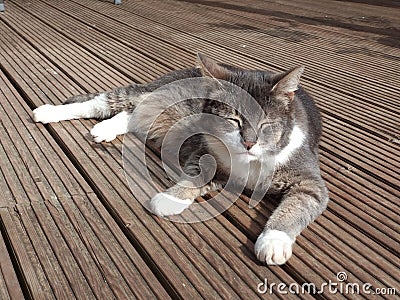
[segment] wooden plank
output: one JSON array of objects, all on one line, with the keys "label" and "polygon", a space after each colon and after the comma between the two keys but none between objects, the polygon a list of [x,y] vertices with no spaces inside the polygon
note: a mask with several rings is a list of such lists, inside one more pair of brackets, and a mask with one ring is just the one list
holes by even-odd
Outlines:
[{"label": "wooden plank", "polygon": [[[146,258],[170,292],[176,296],[215,296],[240,295],[239,291],[243,286],[243,295],[254,296],[255,287],[250,285],[265,274],[277,282],[280,277],[286,283],[305,280],[321,283],[334,277],[339,268],[346,271],[359,282],[368,280],[378,287],[383,284],[394,285],[398,283],[393,275],[398,267],[395,254],[398,247],[398,217],[395,213],[398,191],[398,146],[388,141],[392,132],[396,132],[397,106],[384,97],[376,104],[369,102],[361,108],[372,113],[355,119],[361,98],[351,90],[346,94],[328,86],[329,80],[339,85],[341,80],[334,81],[334,72],[328,72],[323,83],[306,77],[306,84],[325,100],[319,102],[326,117],[331,121],[323,139],[322,166],[334,195],[330,209],[299,239],[293,260],[287,266],[267,271],[249,259],[255,238],[265,219],[255,212],[247,210],[244,202],[240,202],[230,210],[226,217],[190,227],[172,224],[149,217],[141,212],[140,199],[149,198],[155,189],[137,179],[139,185],[133,197],[125,183],[120,160],[121,146],[119,140],[106,147],[99,146],[94,149],[84,136],[93,123],[76,121],[47,126],[53,136],[71,156],[74,163],[88,182],[79,183],[89,190],[93,188],[121,226],[126,224],[126,233]],[[34,2],[29,10],[16,7],[17,17],[9,17],[3,40],[6,44],[14,41],[25,49],[15,53],[12,47],[3,46],[7,54],[2,56],[2,64],[25,94],[25,99],[37,105],[48,100],[58,104],[66,96],[88,90],[106,88],[114,83],[132,78],[141,82],[162,71],[191,64],[190,52],[194,52],[197,45],[229,60],[248,59],[247,66],[270,66],[281,70],[290,60],[270,63],[257,59],[258,51],[235,50],[240,43],[251,42],[261,46],[266,43],[256,41],[256,35],[249,37],[235,29],[211,28],[207,22],[222,21],[233,25],[236,17],[214,14],[210,20],[206,13],[196,14],[194,6],[169,22],[170,15],[151,10],[147,4],[139,3],[136,10],[126,5],[128,11],[115,10],[103,3],[89,1],[80,6],[59,1]],[[123,60],[107,52],[104,58],[95,54],[96,48],[92,45],[95,40],[107,41],[112,36],[116,49],[122,50],[122,57],[128,57],[129,50],[140,54],[140,64],[149,70],[156,64],[156,72],[145,74],[131,63],[129,72],[123,70]],[[58,53],[49,48],[67,49],[75,45],[85,52],[84,59],[78,58],[79,64],[69,63],[75,53]],[[30,31],[26,23],[17,24],[24,14],[29,15],[29,21],[38,33],[60,33],[63,38],[44,38]],[[325,56],[320,54],[328,48],[332,33],[327,33],[321,41],[321,48],[311,47],[319,61]],[[343,77],[350,82],[349,87],[365,84],[369,75],[352,79],[353,71],[345,70]],[[367,85],[367,89],[375,89],[378,96],[388,85],[374,80]],[[87,26],[92,38],[87,34],[63,30],[72,23],[82,30]],[[75,210],[66,206],[70,198],[61,198],[61,202],[69,217],[73,218]],[[327,60],[327,66],[323,68],[315,64],[314,77],[334,64],[335,60]],[[382,63],[382,69],[390,73],[389,60],[381,56],[376,60]],[[89,253],[91,245],[99,245],[86,236],[82,240]],[[364,58],[354,55],[347,60],[353,67]],[[61,222],[54,207],[50,205],[47,209],[52,217]],[[23,170],[11,168],[9,174],[27,174]],[[112,29],[129,21],[123,32]],[[361,150],[352,145],[363,141],[366,147]],[[49,68],[59,74],[48,75],[42,68]],[[239,244],[245,245],[244,253],[237,254]],[[152,6],[166,7],[162,2],[153,1]],[[75,230],[83,226],[79,218],[74,225]],[[345,144],[339,153],[334,150],[339,143]],[[270,40],[280,45],[290,43],[280,43],[269,33]],[[158,161],[154,158],[155,173],[159,173]],[[355,169],[345,174],[346,163]],[[73,197],[80,204],[87,198]],[[85,69],[80,66],[85,60],[90,60]],[[100,81],[97,72],[104,72],[105,76]],[[14,30],[26,41],[14,37]],[[396,87],[388,87],[389,94],[396,91]],[[357,237],[361,245],[350,241]],[[348,194],[346,186],[351,186],[353,190]],[[16,1],[19,7],[24,8],[24,3]],[[45,210],[40,218],[47,220]],[[359,131],[356,137],[351,136],[353,131]],[[157,53],[158,46],[166,52]],[[249,239],[236,228],[245,231]],[[159,262],[159,257],[165,258],[166,262]],[[118,71],[107,71],[108,66]],[[259,208],[261,215],[268,212]],[[96,72],[90,72],[92,63]],[[221,55],[227,48],[230,53]],[[159,177],[161,187],[165,182]],[[291,44],[290,49],[299,50]],[[68,237],[72,244],[75,238]],[[353,128],[346,130],[349,123]],[[340,137],[347,130],[347,136]],[[68,181],[67,175],[61,181]],[[320,35],[322,30],[313,32]],[[93,165],[85,165],[89,160]]]},{"label": "wooden plank", "polygon": [[[203,276],[199,274],[196,268],[190,264],[188,258],[182,254],[180,249],[171,242],[171,246],[168,247],[168,254],[164,259],[160,261],[160,254],[164,252],[160,246],[154,247],[154,242],[150,239],[151,246],[147,246],[147,248],[152,250],[153,260],[157,262],[158,265],[165,266],[162,271],[164,274],[168,274],[168,280],[173,282],[177,294],[184,295],[190,295],[194,296],[198,293],[196,289],[204,296],[208,296],[217,297],[218,293],[211,289],[210,290],[209,281],[205,280]],[[144,229],[138,232],[135,231],[135,235],[139,234],[143,236],[140,242],[143,243],[153,235],[145,229],[148,225],[145,228],[143,225],[137,224],[137,226],[132,226],[136,231],[139,227]],[[133,223],[133,220],[140,220],[140,217],[144,218],[144,216],[136,217],[130,212],[130,216],[126,220],[124,224]],[[179,263],[182,270],[180,271],[168,256],[169,255],[175,260],[180,259]],[[191,282],[180,274],[182,271],[187,274],[191,281],[192,281],[198,286],[194,289]],[[106,195],[109,195],[110,187],[106,185],[102,187],[107,191]],[[164,232],[165,237],[159,237],[163,243],[168,239]],[[111,200],[116,196],[114,195],[107,197],[107,199]],[[153,232],[158,232],[158,227],[153,227]],[[131,196],[129,191],[126,193],[131,202]],[[92,178],[100,179],[100,177],[95,174]],[[207,275],[211,281],[212,272]],[[39,74],[37,69],[36,72],[40,78],[44,75]],[[146,212],[145,216],[145,220],[150,218],[149,217]],[[81,133],[78,133],[80,139],[82,139]],[[121,201],[118,197],[115,200]],[[32,57],[37,57],[34,53]],[[83,144],[88,143],[85,140]],[[68,132],[65,136],[69,136]],[[127,211],[125,207],[123,211]],[[107,180],[102,181],[107,183]],[[91,151],[87,151],[88,154]],[[220,284],[218,281],[216,284]]]},{"label": "wooden plank", "polygon": [[[46,232],[47,228],[51,228],[52,224],[48,226],[43,230],[39,224],[39,220],[35,218],[32,208],[22,205],[17,205],[15,209],[23,227],[25,228],[27,235],[32,242],[32,246],[44,271],[56,299],[63,298],[75,298],[75,295],[85,296],[89,298],[95,298],[87,281],[85,280],[82,272],[74,260],[72,255],[64,241],[58,239],[57,247],[51,246],[52,240],[51,231]],[[62,253],[62,259],[60,259],[59,253]],[[74,274],[73,278],[70,274]],[[59,235],[57,231],[54,232]]]},{"label": "wooden plank", "polygon": [[[23,295],[21,287],[18,280],[9,254],[7,250],[6,245],[2,234],[0,231],[0,254],[1,252],[0,261],[0,298],[5,300],[8,299],[23,299]],[[2,226],[4,224],[0,224]]]},{"label": "wooden plank", "polygon": [[[361,33],[370,33],[383,36],[390,35],[384,31],[389,26],[394,26],[398,21],[397,15],[399,6],[395,4],[389,5],[392,9],[387,9],[383,3],[370,2],[358,3],[351,3],[341,2],[339,6],[334,2],[328,0],[319,2],[316,6],[312,1],[307,0],[294,3],[287,1],[283,1],[280,6],[274,5],[273,1],[265,1],[265,3],[255,1],[252,4],[258,5],[259,8],[277,9],[281,11],[292,12],[302,8],[304,17],[312,20],[316,23],[321,22],[326,19],[327,25],[332,27],[349,29],[350,34],[357,36]],[[382,17],[382,22],[375,24],[372,20],[378,15]],[[227,1],[231,3],[240,3],[237,1]],[[375,26],[370,26],[372,22]],[[351,24],[347,24],[351,20]],[[382,30],[376,30],[382,28]]]},{"label": "wooden plank", "polygon": [[[322,164],[323,175],[325,179],[331,186],[331,192],[342,197],[347,200],[337,202],[351,211],[357,211],[349,205],[344,202],[352,203],[352,206],[360,207],[364,207],[364,211],[368,213],[374,219],[378,220],[388,228],[388,235],[391,230],[398,231],[398,226],[399,216],[395,214],[397,208],[395,204],[382,198],[382,197],[378,192],[370,190],[363,186],[359,183],[360,179],[357,175],[347,176],[348,171],[334,163],[323,158],[322,159],[323,166]],[[342,191],[346,186],[350,192],[348,196],[343,195]],[[390,199],[396,199],[392,195]],[[340,180],[336,178],[340,176]]]},{"label": "wooden plank", "polygon": [[[135,14],[130,16],[127,12],[123,16],[120,12],[119,18],[124,17],[124,19],[135,19],[135,29],[140,29],[145,33],[157,36],[156,32],[152,30],[148,19],[151,19],[160,26],[160,21],[162,21],[170,27],[172,24],[182,35],[186,34],[186,38],[178,41],[183,43],[188,40],[193,40],[193,36],[197,37],[196,34],[187,34],[183,32],[180,29],[183,23],[187,26],[186,28],[192,32],[192,28],[190,27],[194,27],[198,30],[193,30],[194,33],[196,33],[210,22],[204,24],[199,21],[202,19],[197,16],[193,16],[193,11],[185,19],[181,19],[184,14],[179,14],[178,18],[172,18],[163,12],[161,15],[158,10],[151,9],[151,7],[148,7],[146,12],[145,9],[140,10],[140,4],[135,6],[135,8],[129,6],[127,9]],[[313,74],[313,72],[319,70],[316,68],[324,68],[324,65],[314,66],[316,56],[326,52],[320,51],[321,43],[318,44],[317,52],[312,52],[308,51],[307,55],[300,54],[300,49],[296,49],[296,44],[290,43],[292,44],[286,43],[286,45],[283,44],[278,47],[271,50],[271,52],[278,53],[283,49],[287,48],[291,49],[291,55],[296,62],[303,61],[308,66],[312,66],[314,67],[310,70],[313,81],[332,89],[335,87],[334,76],[329,73],[333,70],[327,68],[321,72]],[[239,36],[235,36],[234,39],[226,37],[229,32],[224,32],[224,34],[217,34],[219,28],[213,28],[208,25],[208,28],[200,32],[212,32],[212,35],[208,36],[199,36],[202,38],[197,40],[198,47],[203,47],[205,41],[212,42],[217,39],[219,41],[214,43],[217,48],[219,45],[228,46],[230,51],[243,48],[239,44],[243,42]],[[342,69],[340,75],[348,82],[348,86],[351,87],[350,93],[354,94],[362,83],[355,80],[364,80],[366,75],[361,77],[357,74],[348,77],[344,77],[348,69]],[[384,89],[380,88],[382,84],[378,82],[374,83],[372,79],[368,79],[368,85],[364,87],[363,92],[371,86],[377,85],[369,93],[373,93],[380,89],[386,96],[390,94],[389,90],[394,88],[391,85]],[[259,52],[258,56],[255,51],[261,47],[246,47],[244,54],[254,53],[251,58],[257,59],[264,56]],[[92,2],[87,2],[86,5],[100,12],[105,9],[105,5],[94,1]],[[170,36],[171,29],[161,31],[166,35],[162,36],[163,40],[176,39],[176,36]],[[248,39],[256,46],[260,39],[252,33],[253,34],[247,34]],[[270,45],[278,45],[280,44],[272,40],[276,37],[272,36],[270,43],[264,43],[259,46],[266,47],[273,47]],[[283,64],[285,60],[290,60],[291,58],[283,54],[278,57],[284,57],[284,60],[280,59],[279,64]],[[329,74],[329,84],[319,81]],[[340,66],[340,62],[336,61],[332,61],[331,64]],[[337,93],[347,88],[342,86],[340,90],[335,89]],[[323,54],[327,56],[324,61],[328,60],[328,64],[330,57],[336,57]],[[147,18],[145,19],[137,15],[138,13],[142,14]],[[374,102],[372,107],[375,107],[381,103]],[[391,107],[396,110],[396,106],[388,102]],[[230,46],[234,40],[238,45]],[[193,44],[185,45],[189,50],[192,45]],[[232,18],[232,22],[237,21],[237,19]],[[385,113],[391,113],[386,108]],[[397,92],[393,90],[393,97]],[[298,58],[296,53],[299,53],[300,58]],[[354,81],[354,86],[349,84]],[[306,62],[309,56],[311,60]],[[288,64],[285,68],[291,67]],[[137,27],[139,23],[142,27]],[[112,18],[112,14],[108,16]],[[231,30],[230,32],[237,32]],[[255,37],[252,40],[251,37]],[[282,67],[278,67],[280,70]],[[200,24],[195,24],[199,22]]]},{"label": "wooden plank", "polygon": [[[176,1],[171,1],[168,6],[161,6],[160,8],[167,12],[177,10],[181,12],[186,11],[191,13],[200,14],[212,25],[221,30],[234,28],[243,32],[249,33],[250,29],[254,35],[259,27],[268,26],[259,32],[268,35],[272,35],[283,40],[290,40],[304,43],[310,41],[306,45],[316,46],[311,42],[318,40],[322,47],[329,45],[337,50],[335,56],[341,56],[344,60],[352,65],[357,61],[361,62],[365,59],[375,58],[369,63],[373,64],[377,63],[376,68],[371,69],[371,75],[372,79],[385,78],[385,82],[394,84],[399,80],[390,76],[395,74],[393,68],[387,73],[379,70],[379,63],[388,66],[387,60],[380,58],[386,58],[395,59],[397,55],[391,55],[397,52],[396,46],[392,46],[384,44],[385,38],[390,38],[389,31],[381,31],[385,35],[381,36],[365,32],[356,31],[351,28],[346,29],[333,26],[330,26],[329,22],[325,25],[324,21],[307,22],[307,16],[299,16],[296,14],[288,14],[284,11],[291,3],[285,2],[277,4],[272,1],[252,1],[245,5],[241,2],[235,0],[222,3],[212,3],[205,1],[190,0],[179,2],[180,8],[176,8]],[[181,2],[189,2],[196,3],[199,5],[189,5]],[[217,17],[219,22],[212,21],[213,16]],[[356,54],[350,60],[348,54]],[[246,24],[246,20],[252,22],[250,25]],[[362,65],[355,68],[362,68]],[[373,29],[373,27],[363,27],[368,28]],[[329,62],[330,57],[326,57]],[[362,33],[366,33],[365,37]]]},{"label": "wooden plank", "polygon": [[[359,251],[359,245],[353,237],[347,238],[343,236],[343,231],[336,228],[338,221],[330,224],[329,230],[334,233],[337,237],[332,237],[319,227],[320,222],[326,223],[325,218],[326,213],[322,216],[298,237],[294,250],[294,256],[298,255],[307,262],[310,268],[309,272],[315,275],[318,274],[323,278],[322,282],[326,282],[335,279],[335,275],[339,272],[345,272],[354,283],[362,284],[366,282],[371,283],[374,288],[378,288],[390,286],[396,286],[398,283],[396,279],[390,277],[388,271],[396,268],[390,263],[390,269],[381,268],[377,268],[371,273],[369,265],[371,261],[366,262],[365,258],[360,259],[360,253],[364,253],[364,251]],[[241,209],[231,209],[226,213],[231,216],[245,228],[251,238],[255,239],[262,228],[264,222],[257,223],[249,216],[255,213],[251,212],[245,203],[239,205]],[[269,208],[265,210],[265,205],[257,207],[258,213],[262,213],[266,216],[265,220],[270,214],[275,205],[266,204]],[[353,240],[353,245],[357,250],[357,255],[345,244]],[[349,264],[351,259],[349,252],[359,257]],[[289,267],[295,263],[296,257],[287,263]],[[381,257],[376,259],[381,262],[386,261]],[[312,281],[318,284],[322,281]],[[380,252],[374,251],[375,255]],[[338,240],[337,236],[341,236]],[[390,280],[387,283],[386,279]]]},{"label": "wooden plank", "polygon": [[[127,29],[130,31],[124,22],[118,22],[105,18],[99,18],[97,13],[92,10],[88,10],[83,7],[77,7],[75,2],[71,8],[70,6],[64,7],[64,3],[57,3],[57,8],[62,10],[66,8],[70,8],[72,10],[68,14],[72,17],[79,20],[83,23],[92,25],[99,31],[106,34],[111,35],[117,39],[124,42],[135,50],[144,52],[147,57],[151,57],[153,61],[158,61],[168,66],[173,65],[175,69],[186,67],[189,65],[183,62],[192,62],[192,55],[186,48],[175,45],[169,41],[163,40],[159,38],[157,39],[152,35],[147,34],[141,35],[142,31],[138,30],[134,30],[133,35],[127,34],[119,34],[112,28],[117,24],[122,28]],[[82,15],[78,11],[84,9],[87,13],[87,22],[81,19]],[[172,54],[176,54],[180,54],[179,60]],[[156,45],[158,50],[159,51],[154,51]]]},{"label": "wooden plank", "polygon": [[[7,207],[11,206],[15,204],[15,199],[19,199],[17,201],[26,202],[28,201],[28,197],[21,183],[18,179],[15,171],[2,144],[4,142],[0,141],[1,172],[4,179],[3,184],[7,187],[6,192],[7,190],[9,195],[8,200],[4,199],[2,202],[2,207]],[[0,130],[4,130],[2,123],[0,126]],[[15,150],[15,147],[10,149]]]},{"label": "wooden plank", "polygon": [[7,230],[7,234],[10,238],[10,243],[14,252],[15,257],[22,274],[23,275],[24,285],[28,293],[30,298],[37,299],[56,299],[47,279],[41,264],[36,255],[30,242],[27,234],[18,218],[18,212],[5,208],[1,208],[0,213],[4,226]]},{"label": "wooden plank", "polygon": [[[92,53],[99,48],[94,45],[92,51],[90,52],[77,44],[66,39],[61,36],[55,31],[48,27],[42,22],[38,22],[36,18],[24,13],[19,7],[15,7],[13,14],[7,15],[7,20],[12,24],[19,25],[12,28],[20,34],[24,35],[26,40],[34,47],[43,53],[43,50],[46,50],[46,57],[49,61],[56,62],[59,60],[66,59],[70,60],[71,64],[64,67],[63,72],[71,73],[75,73],[79,75],[81,79],[87,82],[87,92],[94,92],[100,89],[99,82],[108,89],[117,86],[129,83],[129,80],[120,74],[116,75],[113,69],[104,67],[107,64],[97,57]],[[47,70],[55,75],[60,71],[48,68]],[[93,61],[93,65],[89,68],[85,61]],[[25,21],[16,23],[16,21],[22,19]],[[60,47],[66,51],[59,52]],[[103,80],[107,76],[108,80]],[[102,67],[98,69],[97,65]],[[81,28],[76,29],[81,30]]]},{"label": "wooden plank", "polygon": [[[8,146],[16,144],[18,148],[7,148],[8,153],[13,152],[13,159],[24,158],[22,164],[16,160],[12,165],[19,163],[21,176],[6,172],[6,178],[17,178],[22,181],[31,178],[36,178],[35,183],[42,192],[26,192],[32,206],[19,205],[15,207],[31,243],[19,247],[18,236],[10,231],[9,235],[17,257],[25,262],[27,260],[20,252],[31,247],[43,268],[45,275],[56,298],[70,298],[79,297],[92,298],[130,298],[134,296],[141,298],[169,298],[167,293],[101,204],[99,200],[75,170],[75,178],[67,171],[75,168],[62,152],[43,126],[34,124],[29,120],[28,107],[2,73],[0,73],[0,84],[3,94],[8,96],[1,104],[4,109],[1,114],[3,128],[12,139],[8,140],[3,134],[2,143]],[[33,279],[27,280],[28,289],[32,289],[33,296],[40,299],[44,294],[40,294],[40,288],[36,289]],[[20,263],[21,272],[28,277],[33,272],[28,264]],[[8,222],[4,230],[9,231],[12,224]],[[1,166],[2,172],[7,164],[6,160]],[[140,289],[135,289],[136,285],[140,285]],[[19,195],[14,193],[14,197]]]},{"label": "wooden plank", "polygon": [[[29,32],[29,24],[32,24],[33,28],[45,27],[47,32],[53,32],[55,36],[50,39],[45,39],[42,37],[35,36],[36,39],[41,39],[42,44],[45,40],[44,46],[49,42],[54,43],[54,40],[58,40],[57,47],[68,49],[68,44],[77,49],[77,53],[85,52],[84,58],[90,53],[90,57],[86,58],[94,61],[100,65],[111,65],[113,68],[103,68],[96,76],[95,65],[89,71],[93,76],[102,77],[98,75],[114,72],[111,70],[117,70],[120,74],[117,78],[124,78],[121,74],[125,74],[130,80],[140,82],[156,77],[170,70],[160,62],[154,61],[151,68],[146,64],[147,56],[140,51],[129,46],[126,42],[110,39],[110,35],[101,33],[96,29],[79,22],[69,22],[70,26],[65,31],[65,20],[67,16],[58,10],[43,4],[38,1],[33,8],[45,9],[51,18],[44,17],[34,9],[31,14],[37,18],[34,18],[24,10],[18,7],[13,8],[16,10],[15,17],[10,16],[10,21],[13,19],[20,19],[22,14],[30,22],[27,24],[21,23],[17,30],[23,30],[24,33]],[[76,20],[70,16],[67,20],[71,21]],[[85,78],[87,81],[92,79]],[[108,85],[112,82],[109,80]],[[59,55],[63,53],[55,53]]]},{"label": "wooden plank", "polygon": [[[241,278],[240,271],[249,274],[257,284],[260,280],[260,276],[251,275],[254,271],[250,270],[231,252],[229,257],[231,261],[236,262],[234,265],[235,271],[221,258],[216,254],[214,249],[209,246],[203,246],[200,251],[193,248],[184,240],[193,239],[197,236],[197,240],[202,241],[201,236],[191,229],[184,227],[175,227],[166,222],[162,222],[158,220],[152,221],[147,214],[140,213],[142,206],[132,203],[132,197],[123,182],[124,178],[122,172],[116,172],[119,168],[115,164],[116,157],[105,157],[103,150],[94,152],[82,136],[82,132],[86,132],[87,128],[82,126],[82,124],[88,125],[88,122],[65,122],[54,126],[62,138],[63,142],[71,147],[79,161],[88,161],[86,155],[101,172],[94,170],[87,171],[89,166],[83,166],[86,173],[91,174],[92,179],[97,178],[95,183],[104,195],[105,200],[110,201],[115,198],[115,194],[110,194],[110,188],[114,189],[114,186],[118,186],[118,194],[123,190],[124,200],[128,202],[137,216],[128,217],[125,222],[130,224],[128,229],[136,228],[131,234],[142,244],[148,242],[137,231],[139,224],[134,225],[132,220],[146,220],[146,227],[150,229],[153,235],[157,231],[157,242],[162,244],[162,249],[182,271],[190,281],[186,285],[187,279],[183,277],[180,282],[171,276],[171,271],[178,269],[175,267],[165,266],[165,262],[159,262],[160,250],[156,251],[145,244],[145,249],[153,258],[157,267],[163,266],[162,272],[170,272],[166,276],[176,289],[181,288],[176,293],[183,295],[189,292],[182,290],[182,282],[188,290],[193,283],[202,296],[219,296],[227,297],[239,293],[253,297],[257,295],[257,285],[247,286]],[[122,210],[120,203],[113,203],[113,209],[119,209],[118,213],[122,216],[126,215],[126,209]],[[290,282],[295,280],[281,271],[282,276]],[[104,167],[104,161],[113,167],[111,172]],[[258,273],[262,274],[266,268],[258,266]],[[98,161],[93,159],[95,153],[100,156]],[[61,132],[63,127],[68,128],[68,132]],[[139,191],[135,191],[135,197],[140,196]],[[165,233],[160,232],[160,228],[165,228]],[[195,257],[196,267],[192,266]],[[115,153],[120,157],[120,150]],[[115,181],[115,174],[120,178]],[[148,198],[149,194],[141,193]],[[210,284],[216,291],[210,289]],[[171,247],[169,243],[176,245]],[[223,271],[224,277],[220,276]]]}]

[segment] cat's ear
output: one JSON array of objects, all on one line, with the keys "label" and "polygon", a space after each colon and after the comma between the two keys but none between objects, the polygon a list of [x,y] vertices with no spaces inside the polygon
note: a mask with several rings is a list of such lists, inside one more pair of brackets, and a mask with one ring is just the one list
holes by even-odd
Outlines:
[{"label": "cat's ear", "polygon": [[200,53],[197,53],[197,65],[200,69],[204,77],[210,77],[218,79],[227,80],[230,76],[232,72],[223,66],[222,66],[213,60],[206,56]]},{"label": "cat's ear", "polygon": [[286,96],[290,101],[294,99],[294,92],[297,90],[300,83],[300,78],[304,70],[304,66],[299,66],[292,69],[285,73],[281,79],[275,84],[271,91],[276,95],[282,96]]}]

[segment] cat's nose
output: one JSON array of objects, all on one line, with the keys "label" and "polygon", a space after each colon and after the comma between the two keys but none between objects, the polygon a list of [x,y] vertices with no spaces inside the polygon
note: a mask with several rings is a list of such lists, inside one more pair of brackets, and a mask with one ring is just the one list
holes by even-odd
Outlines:
[{"label": "cat's nose", "polygon": [[257,143],[253,142],[243,142],[243,143],[246,148],[246,150],[249,150]]}]

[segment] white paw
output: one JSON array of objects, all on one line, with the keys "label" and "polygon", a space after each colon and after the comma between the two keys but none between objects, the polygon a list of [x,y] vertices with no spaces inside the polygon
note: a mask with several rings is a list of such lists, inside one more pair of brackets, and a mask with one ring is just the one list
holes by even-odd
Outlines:
[{"label": "white paw", "polygon": [[261,261],[266,263],[269,265],[282,265],[291,257],[292,253],[292,247],[294,240],[289,237],[285,232],[277,230],[269,230],[262,233],[258,238],[255,245],[255,254],[257,258]]},{"label": "white paw", "polygon": [[157,193],[150,201],[150,210],[155,214],[159,216],[165,216],[176,215],[181,213],[193,203],[193,201],[189,199],[183,199],[185,200],[180,199],[168,194],[164,193]]},{"label": "white paw", "polygon": [[33,110],[33,118],[35,122],[40,122],[44,124],[50,123],[53,122],[58,122],[63,119],[62,115],[60,115],[60,111],[58,106],[51,105],[49,104],[45,104]]},{"label": "white paw", "polygon": [[90,134],[92,135],[93,139],[96,143],[99,143],[103,141],[108,142],[109,142],[115,139],[118,135],[114,128],[113,124],[108,119],[97,124],[91,129]]}]

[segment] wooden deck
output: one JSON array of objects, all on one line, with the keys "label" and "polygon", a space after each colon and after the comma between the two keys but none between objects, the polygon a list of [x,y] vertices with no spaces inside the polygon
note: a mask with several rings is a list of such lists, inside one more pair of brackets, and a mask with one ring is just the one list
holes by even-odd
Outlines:
[{"label": "wooden deck", "polygon": [[[400,5],[395,1],[342,1],[320,0],[279,1],[199,0],[176,1],[170,0],[123,1],[117,6],[106,0],[7,0],[5,12],[0,14],[0,189],[0,299],[135,299],[201,298],[214,299],[297,298],[306,299],[395,299],[393,295],[334,293],[311,293],[283,294],[275,287],[272,294],[262,294],[256,289],[267,279],[269,285],[314,283],[317,288],[328,282],[340,283],[337,274],[344,271],[348,277],[342,284],[371,284],[374,293],[386,288],[395,288],[400,293],[400,225],[399,209],[400,187]],[[141,205],[142,200],[152,197],[153,186],[137,177],[138,185],[131,190],[125,178],[121,159],[122,137],[112,143],[94,144],[87,133],[96,121],[90,120],[61,122],[44,126],[32,122],[32,109],[46,103],[59,104],[69,96],[108,89],[131,82],[145,82],[174,69],[192,66],[197,50],[218,60],[240,66],[278,71],[301,64],[306,66],[303,84],[315,98],[323,114],[324,132],[321,144],[321,169],[329,187],[331,200],[328,209],[297,239],[293,256],[285,266],[268,267],[258,263],[253,254],[254,243],[275,204],[266,202],[250,210],[243,195],[229,211],[207,222],[192,224],[178,224],[151,216]],[[153,155],[151,169],[162,187],[168,183],[161,170],[159,158]]]}]

